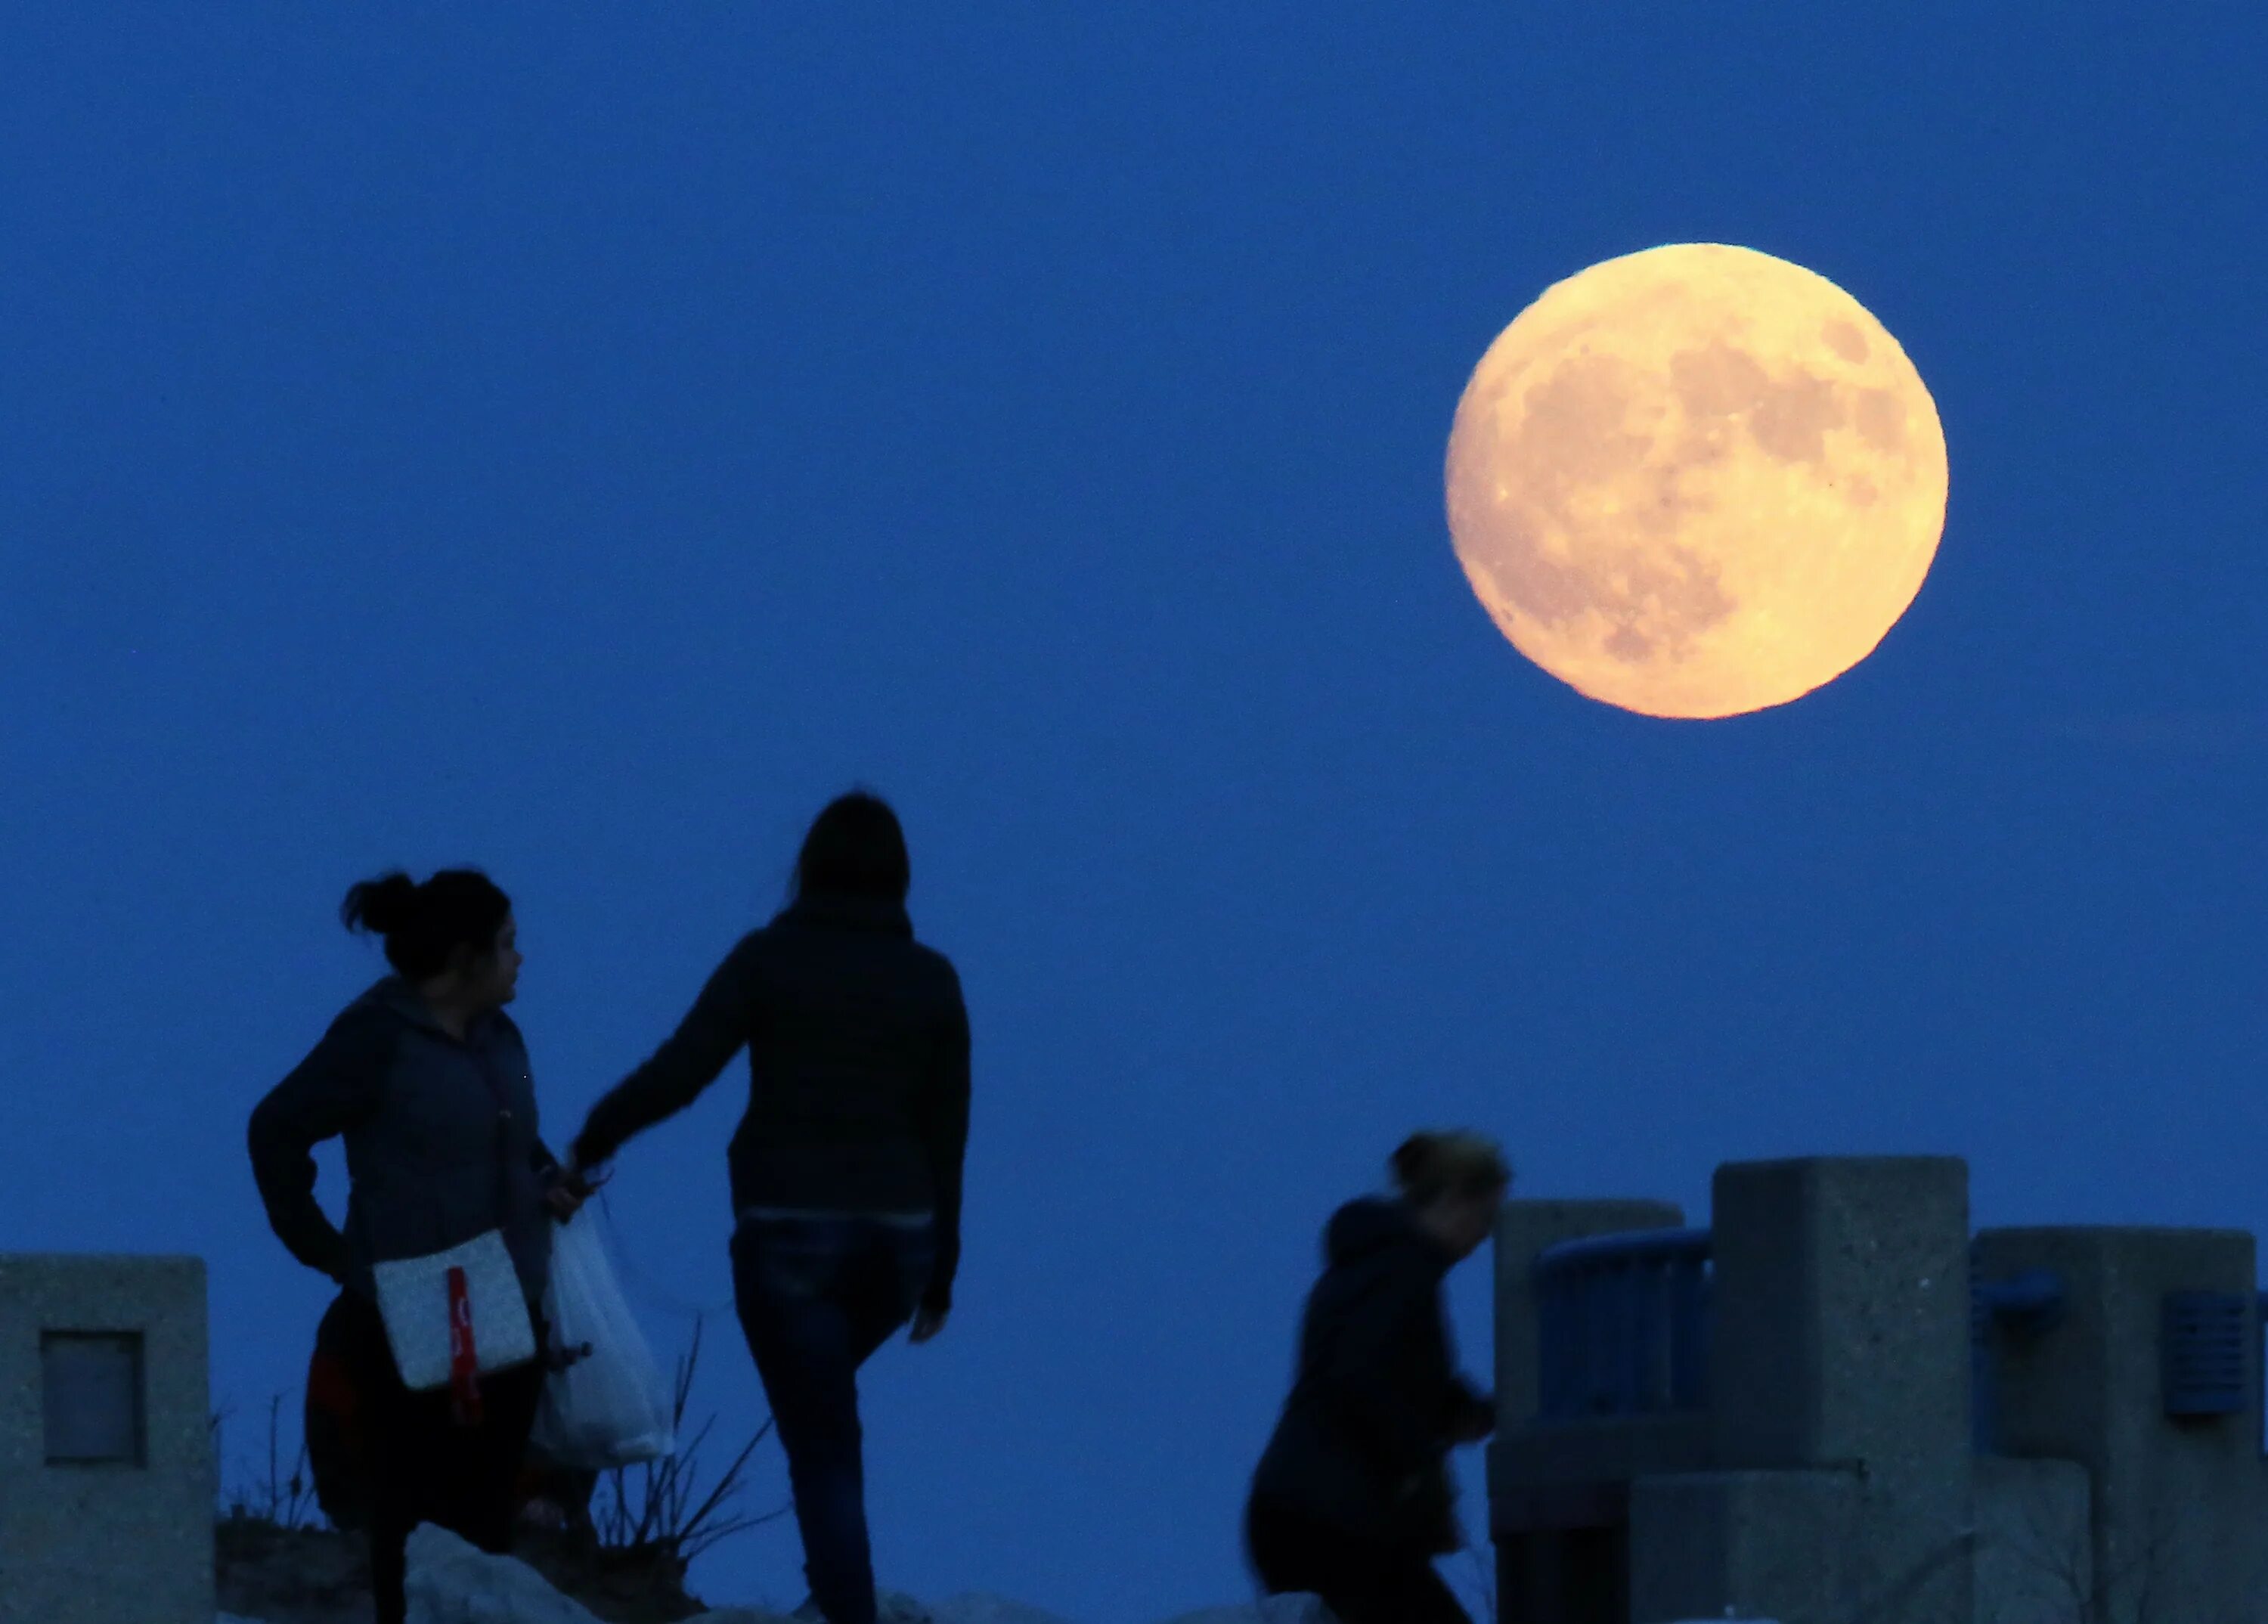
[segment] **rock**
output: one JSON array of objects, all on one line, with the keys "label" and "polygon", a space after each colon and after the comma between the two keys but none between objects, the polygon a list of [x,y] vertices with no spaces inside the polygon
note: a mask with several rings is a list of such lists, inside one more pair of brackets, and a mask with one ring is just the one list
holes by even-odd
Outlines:
[{"label": "rock", "polygon": [[1070,1624],[1062,1616],[1008,1599],[978,1593],[960,1595],[945,1604],[940,1614],[946,1624]]},{"label": "rock", "polygon": [[1177,1616],[1167,1624],[1338,1624],[1338,1620],[1319,1598],[1309,1594],[1285,1594],[1265,1597],[1258,1604],[1218,1607]]},{"label": "rock", "polygon": [[595,1614],[554,1590],[534,1569],[517,1558],[486,1554],[451,1532],[426,1523],[414,1530],[408,1543],[407,1599],[409,1624],[600,1624]]},{"label": "rock", "polygon": [[936,1606],[932,1611],[937,1624],[1071,1624],[1061,1616],[1014,1601],[980,1592],[963,1593]]},{"label": "rock", "polygon": [[[962,1593],[939,1604],[924,1604],[902,1592],[878,1591],[878,1624],[1072,1624],[1058,1615],[1012,1600],[980,1592]],[[1338,1624],[1336,1620],[1314,1596],[1268,1597],[1261,1605],[1212,1608],[1176,1617],[1170,1624]],[[759,1609],[725,1608],[698,1614],[685,1624],[798,1624],[798,1620]]]},{"label": "rock", "polygon": [[314,1528],[283,1528],[258,1517],[232,1517],[215,1524],[216,1613],[229,1618],[279,1624],[369,1624],[371,1607],[367,1560],[361,1536]]},{"label": "rock", "polygon": [[[488,1554],[446,1530],[425,1524],[411,1533],[408,1551],[409,1624],[602,1624],[596,1614],[557,1591],[533,1567],[516,1557]],[[878,1592],[878,1624],[1071,1624],[1061,1617],[1012,1600],[983,1593],[965,1593],[932,1606],[901,1591]],[[1169,1624],[1337,1624],[1337,1620],[1312,1595],[1268,1597],[1256,1605],[1219,1607],[1181,1615]],[[793,1618],[759,1608],[733,1607],[697,1613],[684,1624],[799,1624]],[[223,1614],[216,1624],[257,1624]]]}]

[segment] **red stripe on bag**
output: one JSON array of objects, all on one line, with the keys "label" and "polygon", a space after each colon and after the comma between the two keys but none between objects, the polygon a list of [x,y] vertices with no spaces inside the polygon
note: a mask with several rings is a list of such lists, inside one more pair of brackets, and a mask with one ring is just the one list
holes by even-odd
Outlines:
[{"label": "red stripe on bag", "polygon": [[482,1419],[477,1358],[466,1276],[462,1267],[451,1267],[446,1273],[449,1315],[450,1368],[453,1416],[459,1425],[477,1426]]}]

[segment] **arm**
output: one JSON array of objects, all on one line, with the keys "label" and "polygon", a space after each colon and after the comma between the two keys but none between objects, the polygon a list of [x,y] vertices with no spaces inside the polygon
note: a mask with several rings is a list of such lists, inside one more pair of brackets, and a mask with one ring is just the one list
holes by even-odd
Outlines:
[{"label": "arm", "polygon": [[609,1160],[627,1139],[690,1105],[753,1035],[759,989],[758,934],[753,933],[741,941],[717,969],[674,1034],[644,1062],[594,1105],[570,1149],[578,1168],[588,1168]]},{"label": "arm", "polygon": [[347,1269],[346,1242],[313,1197],[318,1169],[310,1153],[313,1145],[359,1125],[379,1108],[394,1034],[394,1019],[383,1011],[355,1006],[338,1017],[313,1052],[260,1102],[251,1115],[247,1140],[255,1178],[271,1227],[297,1260],[341,1282]]},{"label": "arm", "polygon": [[[529,1165],[537,1177],[539,1190],[547,1196],[563,1178],[563,1170],[539,1133],[532,1135]],[[497,1011],[493,1016],[509,1034],[519,1049],[523,1070],[528,1074],[533,1100],[532,1061],[528,1056],[524,1035],[507,1013]]]},{"label": "arm", "polygon": [[936,1195],[935,1230],[938,1248],[931,1281],[921,1307],[937,1315],[949,1311],[959,1259],[963,1177],[970,1099],[970,1038],[965,1008],[955,979],[952,1013],[940,1030],[924,1120],[924,1137]]}]

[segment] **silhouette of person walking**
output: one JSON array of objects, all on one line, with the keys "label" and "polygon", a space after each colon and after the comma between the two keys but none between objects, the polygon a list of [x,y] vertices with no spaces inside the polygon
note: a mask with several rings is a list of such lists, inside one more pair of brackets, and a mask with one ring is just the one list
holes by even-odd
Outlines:
[{"label": "silhouette of person walking", "polygon": [[[856,1371],[909,1318],[916,1343],[935,1336],[948,1315],[957,1262],[970,1085],[968,1024],[957,977],[946,959],[917,941],[904,905],[910,870],[899,820],[880,798],[858,791],[826,807],[804,839],[789,907],[732,949],[669,1039],[593,1107],[570,1149],[571,1170],[602,1165],[633,1135],[691,1104],[744,1046],[749,1051],[751,1098],[728,1151],[737,1223],[732,1242],[736,1305],[786,1453],[812,1595],[796,1613],[839,1624],[874,1624],[877,1606],[865,1507]],[[1310,1296],[1301,1332],[1299,1378],[1253,1480],[1246,1517],[1247,1553],[1265,1591],[1319,1593],[1346,1624],[1471,1624],[1431,1561],[1461,1547],[1447,1451],[1492,1431],[1493,1403],[1455,1376],[1439,1291],[1447,1272],[1489,1237],[1512,1176],[1495,1144],[1476,1134],[1418,1133],[1394,1153],[1399,1198],[1362,1197],[1339,1208],[1325,1232],[1327,1271]]]},{"label": "silhouette of person walking", "polygon": [[877,1605],[865,1512],[856,1371],[909,1318],[915,1343],[933,1338],[946,1321],[959,1254],[962,1168],[969,1100],[969,1033],[959,979],[946,958],[917,941],[905,906],[910,867],[899,819],[878,796],[858,791],[831,801],[811,825],[798,857],[790,905],[731,949],[670,1038],[594,1106],[570,1148],[571,1167],[597,1167],[637,1133],[689,1105],[744,1046],[749,1051],[750,1102],[728,1150],[736,1225],[731,1243],[736,1307],[786,1455],[811,1595],[798,1613],[838,1624],[874,1624]]},{"label": "silhouette of person walking", "polygon": [[1265,1593],[1318,1593],[1344,1624],[1471,1624],[1470,1618],[1432,1567],[1432,1557],[1462,1548],[1447,1455],[1451,1445],[1481,1441],[1493,1429],[1493,1402],[1458,1377],[1439,1292],[1446,1273],[1489,1237],[1512,1177],[1495,1144],[1477,1134],[1418,1133],[1403,1142],[1390,1159],[1399,1199],[1367,1195],[1341,1206],[1324,1229],[1326,1270],[1308,1296],[1300,1330],[1296,1381],[1252,1480],[1246,1510],[1246,1553]]},{"label": "silhouette of person walking", "polygon": [[[502,1007],[514,998],[520,960],[509,897],[478,870],[449,869],[419,884],[397,871],[352,887],[340,911],[348,928],[379,934],[394,971],[347,1006],[311,1052],[252,1111],[247,1137],[254,1173],[272,1228],[294,1257],[344,1288],[330,1332],[356,1400],[358,1438],[370,1470],[366,1517],[378,1624],[403,1624],[406,1539],[419,1521],[433,1521],[495,1554],[508,1551],[513,1532],[515,1481],[543,1385],[546,1329],[540,1304],[548,1275],[552,1218],[570,1219],[591,1186],[562,1169],[538,1135],[537,1106],[525,1041]],[[413,1391],[403,1384],[378,1304],[374,1265],[444,1251],[499,1228],[535,1332],[538,1360],[477,1377],[477,1414],[456,1412],[449,1389]],[[332,1224],[315,1200],[313,1145],[342,1136],[350,1184],[344,1231]]]}]

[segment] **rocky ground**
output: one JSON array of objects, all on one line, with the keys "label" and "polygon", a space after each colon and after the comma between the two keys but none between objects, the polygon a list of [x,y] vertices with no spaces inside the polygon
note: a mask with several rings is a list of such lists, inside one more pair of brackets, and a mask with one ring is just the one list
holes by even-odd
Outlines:
[{"label": "rocky ground", "polygon": [[[222,1613],[265,1624],[370,1624],[370,1580],[366,1546],[362,1536],[326,1528],[283,1529],[256,1517],[224,1518],[216,1526],[217,1603]],[[552,1587],[604,1624],[679,1624],[709,1609],[684,1589],[682,1569],[659,1553],[606,1551],[560,1531],[522,1529],[513,1552]]]},{"label": "rocky ground", "polygon": [[[664,1558],[596,1550],[590,1541],[550,1530],[524,1529],[512,1558],[490,1557],[443,1530],[425,1525],[413,1534],[409,1552],[411,1624],[800,1624],[761,1608],[709,1609],[684,1590],[682,1571]],[[371,1624],[367,1553],[360,1536],[323,1529],[285,1529],[254,1517],[232,1517],[216,1525],[219,1624]],[[1068,1624],[1068,1620],[1005,1598],[972,1594],[930,1606],[897,1591],[882,1593],[879,1624]],[[1184,1615],[1170,1624],[1334,1624],[1313,1598],[1281,1596],[1260,1606],[1226,1606]]]}]

